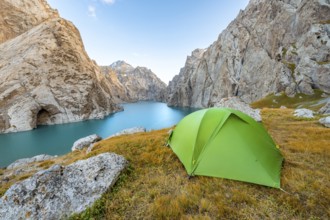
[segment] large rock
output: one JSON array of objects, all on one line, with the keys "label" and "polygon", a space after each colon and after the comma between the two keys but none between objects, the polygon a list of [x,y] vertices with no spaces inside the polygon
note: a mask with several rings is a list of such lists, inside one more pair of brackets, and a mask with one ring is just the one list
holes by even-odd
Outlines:
[{"label": "large rock", "polygon": [[101,67],[103,72],[111,83],[117,86],[117,89],[113,91],[117,93],[113,96],[117,96],[121,100],[125,102],[140,101],[146,101],[144,100],[153,101],[157,101],[166,102],[166,84],[159,79],[151,70],[144,67],[137,67],[135,68],[123,61],[117,61],[109,66],[105,66]]},{"label": "large rock", "polygon": [[78,213],[89,207],[107,190],[115,183],[119,175],[126,166],[127,162],[123,157],[112,153],[105,153],[88,159],[79,161],[65,167],[59,165],[55,165],[48,169],[37,173],[31,177],[10,187],[0,200],[0,219],[65,219],[74,213]]},{"label": "large rock", "polygon": [[240,12],[236,18],[219,36],[217,40],[207,50],[196,50],[187,58],[187,62],[178,75],[173,78],[168,87],[168,105],[175,106],[208,107],[213,106],[223,98],[237,96],[247,103],[258,100],[271,93],[278,93],[284,91],[291,96],[297,93],[313,94],[313,89],[319,89],[325,92],[330,93],[330,24],[329,20],[330,8],[330,1],[318,0],[251,0],[245,10]]},{"label": "large rock", "polygon": [[314,118],[314,113],[313,111],[308,109],[303,108],[301,109],[297,109],[294,111],[294,115],[295,117],[304,118]]},{"label": "large rock", "polygon": [[320,123],[326,127],[330,128],[330,116],[322,118],[319,119],[319,123]]},{"label": "large rock", "polygon": [[[47,16],[36,26],[32,27],[22,34],[0,44],[0,132],[11,132],[29,130],[39,125],[65,123],[97,118],[101,118],[119,109],[114,103],[112,96],[112,85],[107,81],[97,65],[86,54],[79,32],[72,23],[60,18],[56,14]],[[48,11],[49,7],[45,1],[32,0],[34,1],[22,0],[24,1],[5,1],[7,10],[24,10],[23,5],[28,5],[32,7],[36,4]],[[14,19],[8,26],[20,29],[19,18],[16,24]],[[0,10],[0,17],[7,13],[6,10]],[[31,13],[37,12],[31,9]],[[47,13],[41,10],[41,14]]]},{"label": "large rock", "polygon": [[7,169],[17,169],[15,168],[26,166],[31,163],[35,162],[39,162],[55,158],[56,156],[47,155],[43,154],[29,158],[25,158],[19,159],[7,166]]},{"label": "large rock", "polygon": [[98,141],[102,140],[102,138],[95,134],[91,135],[90,135],[79,139],[75,141],[71,149],[72,149],[72,151],[78,150],[82,150],[83,148],[88,147],[94,143]]},{"label": "large rock", "polygon": [[248,115],[253,118],[257,121],[261,121],[262,119],[261,120],[260,110],[258,109],[253,109],[247,104],[241,100],[237,97],[230,97],[228,98],[223,98],[220,102],[215,104],[215,107],[222,107],[229,108],[233,109],[238,110]]}]

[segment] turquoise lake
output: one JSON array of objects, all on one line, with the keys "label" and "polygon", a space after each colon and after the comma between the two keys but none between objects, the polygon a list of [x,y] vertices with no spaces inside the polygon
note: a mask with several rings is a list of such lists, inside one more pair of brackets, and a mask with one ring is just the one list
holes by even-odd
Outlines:
[{"label": "turquoise lake", "polygon": [[57,125],[45,126],[40,126],[36,129],[30,131],[5,134],[0,134],[0,167],[4,167],[18,159],[22,158],[26,158],[41,154],[58,155],[62,155],[70,152],[74,141],[82,137],[92,134],[97,134],[103,138],[127,128],[140,126],[145,128],[149,131],[170,127],[178,123],[182,118],[197,109],[185,108],[176,108],[168,107],[165,103],[155,102],[139,102],[135,103],[123,104],[124,111],[112,114],[105,118],[100,120],[90,120],[81,122]]}]

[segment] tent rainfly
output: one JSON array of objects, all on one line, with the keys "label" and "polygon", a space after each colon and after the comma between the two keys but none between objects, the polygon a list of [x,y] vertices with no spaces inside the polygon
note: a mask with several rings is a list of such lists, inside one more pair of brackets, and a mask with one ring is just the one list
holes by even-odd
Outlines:
[{"label": "tent rainfly", "polygon": [[245,114],[236,110],[225,108],[210,108],[197,111],[188,115],[179,122],[169,138],[168,143],[183,164],[187,172],[190,176],[199,175],[217,177],[253,183],[276,188],[280,188],[280,175],[283,158],[279,150],[270,136],[261,124]]}]

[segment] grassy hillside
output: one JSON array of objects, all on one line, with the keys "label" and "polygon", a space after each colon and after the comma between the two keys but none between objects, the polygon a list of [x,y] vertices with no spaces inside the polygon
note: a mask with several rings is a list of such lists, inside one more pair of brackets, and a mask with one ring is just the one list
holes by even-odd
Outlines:
[{"label": "grassy hillside", "polygon": [[165,147],[168,129],[132,135],[123,136],[101,141],[89,156],[82,152],[71,153],[52,162],[43,162],[40,166],[48,167],[53,163],[70,163],[74,161],[109,151],[124,155],[130,162],[130,166],[120,178],[113,189],[108,191],[92,208],[78,215],[72,216],[72,219],[191,219],[330,219],[329,207],[330,201],[330,153],[329,149],[330,129],[324,128],[314,120],[306,121],[294,118],[290,109],[263,109],[262,113],[265,126],[278,145],[285,159],[282,172],[281,185],[285,192],[280,190],[248,183],[217,178],[198,176],[189,179],[181,163],[169,148]]},{"label": "grassy hillside", "polygon": [[308,95],[301,93],[297,94],[293,97],[288,97],[284,92],[278,95],[270,94],[264,98],[253,103],[250,105],[254,108],[262,108],[266,107],[277,108],[284,106],[288,108],[308,108],[315,111],[319,110],[325,103],[330,101],[330,97],[329,94],[327,94],[320,90],[315,89],[313,95]]}]

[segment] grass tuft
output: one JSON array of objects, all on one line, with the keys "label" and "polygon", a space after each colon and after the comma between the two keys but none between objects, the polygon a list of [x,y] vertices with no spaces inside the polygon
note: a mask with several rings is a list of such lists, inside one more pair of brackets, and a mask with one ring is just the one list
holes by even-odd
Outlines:
[{"label": "grass tuft", "polygon": [[330,20],[323,20],[318,23],[320,24],[330,24]]},{"label": "grass tuft", "polygon": [[287,51],[287,50],[284,46],[282,49],[282,59],[285,59]]},{"label": "grass tuft", "polygon": [[319,65],[325,65],[330,64],[330,60],[328,61],[320,61],[316,63]]},{"label": "grass tuft", "polygon": [[39,167],[44,169],[48,169],[50,166],[54,164],[54,161],[52,160],[45,160],[47,161],[43,161],[39,163]]}]

